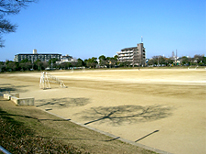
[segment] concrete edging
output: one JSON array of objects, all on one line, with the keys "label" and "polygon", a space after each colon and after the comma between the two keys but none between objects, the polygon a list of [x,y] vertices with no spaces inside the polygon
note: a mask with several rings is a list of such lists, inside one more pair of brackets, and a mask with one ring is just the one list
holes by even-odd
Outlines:
[{"label": "concrete edging", "polygon": [[11,96],[11,101],[12,101],[16,104],[20,106],[34,106],[34,98],[30,97],[32,98],[18,98],[14,96]]},{"label": "concrete edging", "polygon": [[32,97],[26,98],[19,98],[19,94],[18,93],[10,94],[6,94],[0,93],[0,96],[6,99],[10,100],[16,104],[16,105],[23,106],[34,106],[34,100],[36,100]]},{"label": "concrete edging", "polygon": [[10,100],[11,96],[10,94],[3,94],[3,98]]}]

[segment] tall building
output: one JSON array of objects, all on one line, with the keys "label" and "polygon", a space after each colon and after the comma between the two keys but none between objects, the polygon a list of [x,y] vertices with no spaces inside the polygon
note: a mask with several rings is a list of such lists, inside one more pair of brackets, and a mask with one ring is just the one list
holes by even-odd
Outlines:
[{"label": "tall building", "polygon": [[137,43],[137,47],[133,47],[127,48],[122,49],[120,52],[117,52],[118,57],[118,61],[121,62],[129,62],[131,66],[132,65],[139,65],[137,66],[141,65],[145,65],[146,56],[145,55],[145,49],[143,45],[143,43],[139,43],[138,45]]},{"label": "tall building", "polygon": [[14,61],[17,62],[19,62],[23,60],[28,59],[28,60],[33,62],[37,60],[38,58],[40,61],[44,61],[46,62],[50,60],[51,59],[55,58],[60,60],[62,55],[60,54],[38,54],[36,49],[34,49],[33,52],[33,54],[19,54],[15,55]]}]

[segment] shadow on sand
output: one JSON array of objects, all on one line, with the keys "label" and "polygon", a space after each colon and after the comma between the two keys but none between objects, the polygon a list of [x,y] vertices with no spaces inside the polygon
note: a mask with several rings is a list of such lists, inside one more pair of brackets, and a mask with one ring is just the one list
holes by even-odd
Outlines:
[{"label": "shadow on sand", "polygon": [[86,125],[99,122],[99,124],[103,123],[107,123],[113,125],[121,125],[124,123],[129,123],[146,122],[153,121],[168,117],[172,114],[171,112],[172,108],[158,105],[148,106],[128,105],[122,105],[124,106],[104,107],[95,107],[80,113],[75,114],[80,116],[83,120],[87,121],[89,121],[83,124]]},{"label": "shadow on sand", "polygon": [[10,84],[0,84],[0,92],[6,93],[17,92],[25,92],[28,90],[25,90],[25,87],[29,87],[29,85],[17,86]]}]

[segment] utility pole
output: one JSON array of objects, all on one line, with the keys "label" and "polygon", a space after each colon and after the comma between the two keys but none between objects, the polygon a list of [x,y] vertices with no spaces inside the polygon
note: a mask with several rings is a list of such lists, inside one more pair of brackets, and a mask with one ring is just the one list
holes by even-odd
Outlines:
[{"label": "utility pole", "polygon": [[176,55],[175,62],[177,66],[177,48],[176,50]]}]

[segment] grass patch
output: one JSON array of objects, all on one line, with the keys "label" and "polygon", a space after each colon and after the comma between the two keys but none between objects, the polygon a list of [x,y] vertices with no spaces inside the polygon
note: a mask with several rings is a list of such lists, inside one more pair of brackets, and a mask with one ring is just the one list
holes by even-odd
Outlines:
[{"label": "grass patch", "polygon": [[[0,128],[1,132],[0,137],[0,142],[1,146],[8,150],[9,152],[14,153],[72,153],[85,153],[87,152],[82,152],[76,148],[71,145],[65,145],[60,142],[59,142],[54,139],[48,139],[40,136],[36,136],[36,135],[35,131],[25,126],[23,122],[18,121],[11,117],[15,115],[13,115],[5,111],[3,111],[0,107]],[[29,117],[24,117],[25,119]]]},{"label": "grass patch", "polygon": [[62,119],[49,114],[35,107],[27,107],[15,106],[11,101],[7,101],[0,98],[0,145],[10,152],[13,153],[68,153],[72,154],[85,153],[125,153],[150,154],[154,152],[116,140],[112,138],[91,130],[80,126],[73,123],[67,120]]}]

